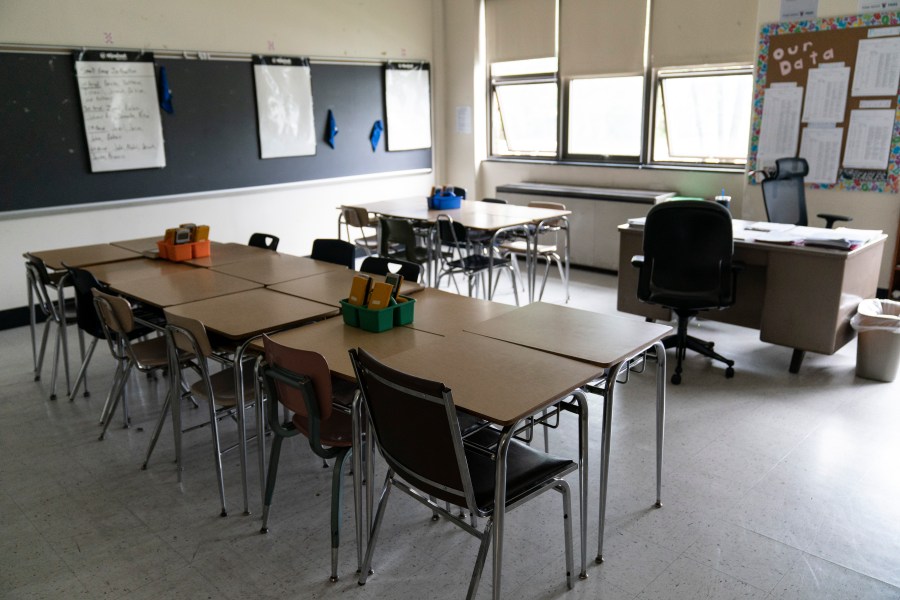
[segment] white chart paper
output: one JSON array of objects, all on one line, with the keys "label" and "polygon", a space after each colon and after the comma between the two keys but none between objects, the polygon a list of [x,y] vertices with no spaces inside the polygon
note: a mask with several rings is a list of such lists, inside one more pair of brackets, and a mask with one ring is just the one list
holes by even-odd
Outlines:
[{"label": "white chart paper", "polygon": [[284,66],[269,64],[254,64],[254,71],[261,155],[263,159],[282,157],[315,155],[316,147],[310,67],[297,65]]},{"label": "white chart paper", "polygon": [[803,132],[799,155],[807,160],[809,167],[809,172],[805,179],[807,183],[835,184],[839,167],[843,128],[824,128],[806,127]]},{"label": "white chart paper", "polygon": [[900,80],[900,37],[863,39],[859,43],[852,87],[852,96],[896,96],[898,92],[898,80]]},{"label": "white chart paper", "polygon": [[160,167],[165,167],[165,155],[160,116],[157,100],[154,62],[119,62],[76,60],[75,64],[92,172],[101,172]]},{"label": "white chart paper", "polygon": [[430,90],[429,68],[415,68],[409,69],[389,67],[385,70],[387,149],[392,151],[430,148],[432,144],[431,131]]},{"label": "white chart paper", "polygon": [[845,66],[823,66],[809,69],[802,120],[806,123],[817,122],[838,123],[844,120],[847,93],[850,76],[850,68]]},{"label": "white chart paper", "polygon": [[767,89],[765,93],[757,160],[759,168],[773,167],[776,159],[795,156],[798,142],[801,110],[804,88],[799,86],[791,85],[774,85]]},{"label": "white chart paper", "polygon": [[887,168],[894,121],[894,110],[852,110],[851,114],[843,164],[847,168],[873,169],[883,170]]}]

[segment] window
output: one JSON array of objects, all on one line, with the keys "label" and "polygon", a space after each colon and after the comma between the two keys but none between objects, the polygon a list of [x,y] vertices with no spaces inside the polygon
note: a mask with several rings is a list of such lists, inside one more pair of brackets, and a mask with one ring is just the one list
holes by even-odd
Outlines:
[{"label": "window", "polygon": [[574,79],[569,83],[567,154],[639,158],[641,154],[642,138],[643,93],[644,79],[641,75],[640,76],[613,77]]},{"label": "window", "polygon": [[491,67],[491,154],[495,156],[556,157],[558,134],[558,86],[556,70],[556,59],[532,59],[495,63]]},{"label": "window", "polygon": [[654,162],[745,165],[747,153],[747,133],[750,129],[752,88],[752,73],[748,67],[729,70],[701,71],[694,70],[662,71],[657,75],[655,117],[652,158]]}]

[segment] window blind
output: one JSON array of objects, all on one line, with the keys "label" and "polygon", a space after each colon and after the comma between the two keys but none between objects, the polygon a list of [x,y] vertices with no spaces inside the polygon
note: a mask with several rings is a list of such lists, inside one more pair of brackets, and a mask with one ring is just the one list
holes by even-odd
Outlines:
[{"label": "window blind", "polygon": [[485,19],[487,46],[488,63],[539,58],[555,57],[557,48],[556,34],[557,30],[557,17],[556,0],[485,0]]},{"label": "window blind", "polygon": [[650,35],[650,59],[652,67],[694,66],[712,63],[719,64],[736,62],[751,63],[755,57],[757,3],[740,0],[652,0]]},{"label": "window blind", "polygon": [[640,74],[643,70],[643,53],[646,16],[646,1],[640,0],[560,0],[560,40],[559,45],[560,73],[562,77],[613,74]]}]

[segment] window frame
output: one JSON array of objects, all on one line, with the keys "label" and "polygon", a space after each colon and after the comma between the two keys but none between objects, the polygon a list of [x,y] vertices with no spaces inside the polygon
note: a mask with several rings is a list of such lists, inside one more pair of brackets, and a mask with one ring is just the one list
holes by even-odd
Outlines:
[{"label": "window frame", "polygon": [[[487,132],[488,158],[500,160],[527,161],[559,161],[561,145],[560,119],[559,114],[560,82],[555,58],[553,59],[532,59],[540,66],[547,66],[547,69],[540,69],[533,72],[496,75],[490,74],[487,98]],[[556,84],[556,150],[554,155],[512,154],[501,154],[495,153],[494,126],[494,100],[497,88],[502,87],[529,84]],[[489,69],[492,70],[493,66],[489,64]],[[501,62],[496,64],[510,64]]]},{"label": "window frame", "polygon": [[[748,164],[746,155],[743,163],[663,160],[654,160],[654,152],[658,119],[665,119],[665,111],[664,106],[657,110],[658,103],[662,95],[662,82],[667,79],[746,75],[752,79],[754,71],[751,64],[740,64],[728,63],[724,64],[697,66],[693,67],[661,68],[653,69],[647,106],[649,121],[645,129],[647,139],[645,148],[646,164],[652,166],[707,171],[730,171],[743,172]],[[752,116],[752,85],[751,94],[747,99],[747,114]],[[747,143],[749,143],[750,130],[747,134]]]}]

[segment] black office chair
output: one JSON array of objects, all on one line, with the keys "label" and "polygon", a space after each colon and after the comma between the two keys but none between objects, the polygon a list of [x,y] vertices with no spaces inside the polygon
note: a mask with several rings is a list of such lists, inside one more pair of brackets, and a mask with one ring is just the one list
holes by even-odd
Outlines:
[{"label": "black office chair", "polygon": [[640,269],[637,296],[642,301],[671,308],[677,317],[677,332],[663,340],[665,347],[676,347],[676,368],[670,382],[680,385],[683,359],[687,348],[726,364],[725,377],[730,378],[734,376],[733,362],[713,350],[713,343],[687,335],[689,320],[701,311],[723,309],[735,302],[736,266],[733,262],[733,237],[731,215],[727,209],[713,202],[704,201],[682,200],[657,204],[648,212],[643,235],[643,256],[634,256],[631,264]]},{"label": "black office chair", "polygon": [[[776,168],[774,174],[765,178],[761,184],[767,217],[770,222],[808,226],[808,221],[805,198],[804,178],[809,172],[808,162],[803,158],[782,158],[776,160]],[[825,220],[827,228],[832,228],[836,221],[852,221],[851,217],[833,214],[821,213],[816,216]]]},{"label": "black office chair", "polygon": [[278,237],[270,234],[262,233],[253,233],[248,242],[248,246],[261,248],[276,251],[280,240]]},{"label": "black office chair", "polygon": [[313,243],[311,258],[323,261],[346,266],[352,270],[355,266],[356,248],[354,244],[340,239],[315,239]]},{"label": "black office chair", "polygon": [[365,258],[361,264],[360,271],[366,273],[384,276],[390,273],[399,273],[405,280],[414,282],[418,281],[421,270],[421,265],[407,261],[382,257],[371,256]]}]

